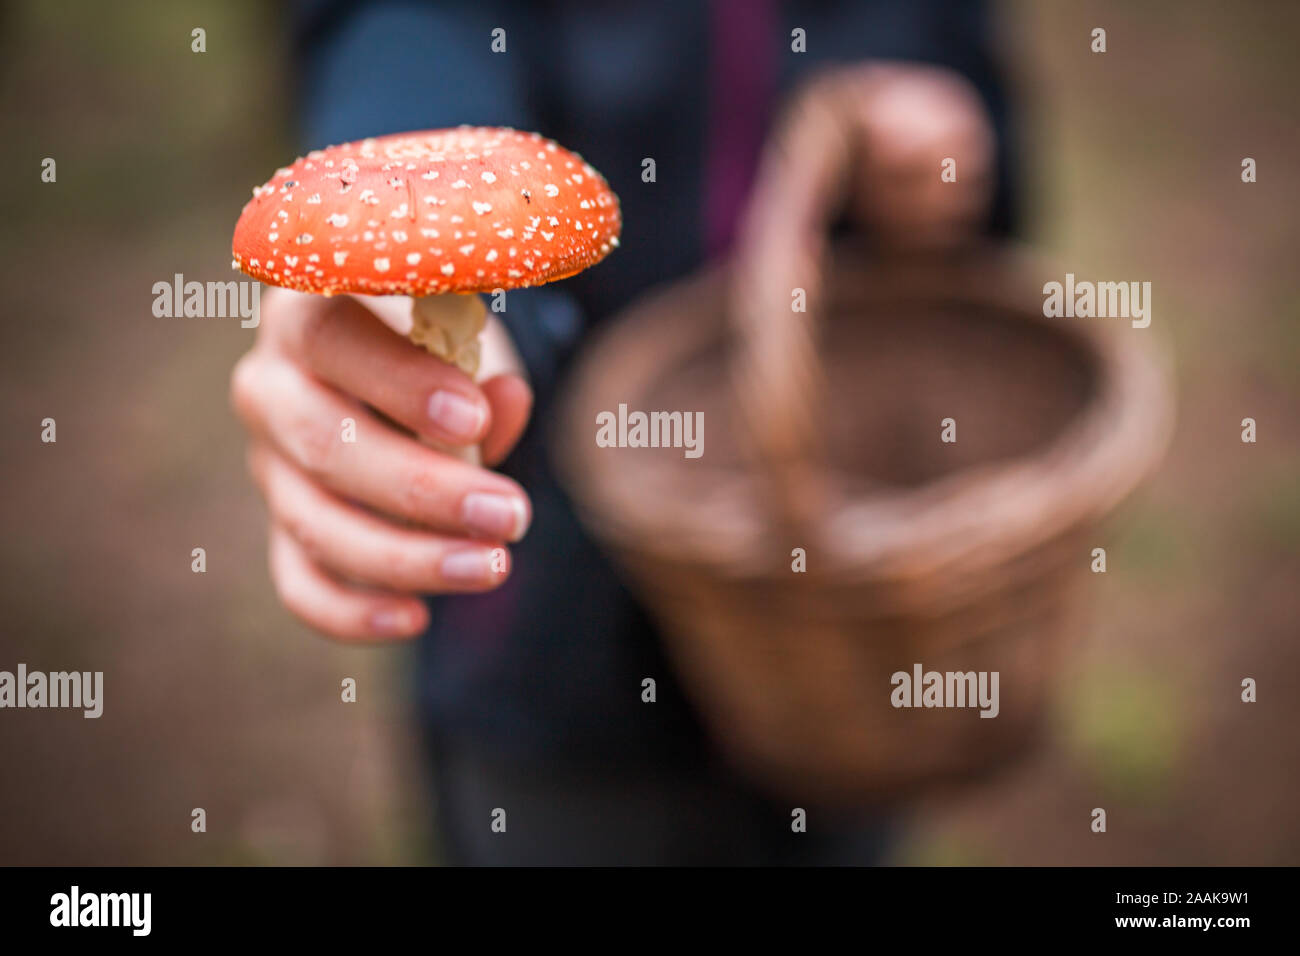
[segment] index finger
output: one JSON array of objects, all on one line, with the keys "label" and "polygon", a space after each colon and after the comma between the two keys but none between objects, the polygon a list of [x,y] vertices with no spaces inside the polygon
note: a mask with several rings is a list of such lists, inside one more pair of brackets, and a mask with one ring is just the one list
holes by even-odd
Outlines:
[{"label": "index finger", "polygon": [[370,312],[393,331],[404,338],[410,335],[414,325],[412,310],[413,300],[408,296],[379,296],[359,294],[353,294],[348,297],[360,303]]},{"label": "index finger", "polygon": [[[461,446],[478,444],[489,431],[492,408],[483,393],[459,368],[392,334],[394,316],[404,308],[409,312],[409,299],[401,297],[342,296],[321,301],[299,322],[282,326],[278,344],[300,365],[317,378],[376,409],[414,433],[441,444]],[[389,321],[371,310],[372,303],[387,314]]]}]

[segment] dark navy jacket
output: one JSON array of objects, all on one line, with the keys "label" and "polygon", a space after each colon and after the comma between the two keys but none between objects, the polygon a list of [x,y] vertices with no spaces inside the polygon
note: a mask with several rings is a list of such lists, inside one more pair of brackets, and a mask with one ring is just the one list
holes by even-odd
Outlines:
[{"label": "dark navy jacket", "polygon": [[[966,75],[982,91],[1005,145],[1008,117],[991,62],[984,4],[971,2],[840,0],[786,4],[748,0],[686,0],[367,2],[300,3],[296,25],[300,73],[301,146],[305,149],[391,132],[462,124],[511,126],[539,132],[580,153],[607,178],[621,200],[625,225],[621,248],[598,266],[555,286],[508,293],[505,319],[529,368],[537,398],[534,417],[520,446],[502,468],[531,494],[536,517],[527,538],[514,549],[514,575],[493,595],[433,599],[433,625],[421,643],[417,676],[422,715],[433,733],[457,737],[515,760],[687,760],[703,752],[700,728],[677,688],[650,621],[579,526],[552,473],[545,446],[555,390],[575,349],[589,330],[654,285],[689,273],[705,260],[705,162],[717,74],[710,59],[726,30],[746,30],[746,9],[769,12],[753,55],[764,60],[771,93],[746,100],[761,124],[799,77],[830,63],[876,58],[919,60],[946,65]],[[1010,220],[1007,157],[1004,149],[993,229],[1004,232]],[[641,680],[657,679],[658,703],[641,703]],[[791,30],[806,30],[806,53],[791,52]],[[642,160],[655,159],[656,182],[642,182]],[[492,52],[493,30],[505,30],[506,53]]]}]

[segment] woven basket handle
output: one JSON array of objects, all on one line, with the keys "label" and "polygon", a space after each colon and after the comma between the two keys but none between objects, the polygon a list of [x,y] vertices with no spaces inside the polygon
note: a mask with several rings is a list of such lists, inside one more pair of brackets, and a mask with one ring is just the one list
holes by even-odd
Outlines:
[{"label": "woven basket handle", "polygon": [[737,344],[732,366],[734,393],[754,452],[769,480],[776,516],[790,533],[810,534],[826,502],[819,412],[825,407],[824,378],[817,348],[816,317],[820,304],[830,221],[843,202],[854,155],[855,112],[851,87],[859,80],[859,73],[832,73],[810,84],[786,110],[766,144],[733,259],[728,312]]},{"label": "woven basket handle", "polygon": [[[765,147],[733,262],[727,311],[738,343],[732,368],[734,390],[747,432],[770,483],[776,513],[787,528],[811,536],[826,512],[832,491],[822,443],[821,413],[828,407],[823,371],[818,352],[816,318],[821,311],[830,227],[836,214],[849,204],[878,227],[891,244],[923,248],[959,244],[973,237],[987,207],[992,150],[991,125],[969,122],[984,109],[973,86],[949,70],[918,64],[875,62],[836,69],[809,82],[783,113]],[[898,205],[909,193],[892,194],[890,182],[861,182],[877,165],[869,162],[874,138],[892,127],[913,150],[937,129],[949,127],[961,149],[967,154],[965,188],[948,193],[951,203],[940,216],[923,209],[918,219]]]}]

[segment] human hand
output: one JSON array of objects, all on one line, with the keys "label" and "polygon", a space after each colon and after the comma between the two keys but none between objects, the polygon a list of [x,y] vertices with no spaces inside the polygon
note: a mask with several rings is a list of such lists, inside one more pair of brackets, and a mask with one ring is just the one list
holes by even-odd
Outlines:
[{"label": "human hand", "polygon": [[852,146],[857,158],[848,188],[852,213],[888,242],[903,245],[943,244],[971,234],[988,211],[992,198],[996,140],[991,120],[976,89],[965,78],[949,70],[920,64],[873,63],[857,68],[844,88],[849,91],[858,120]]},{"label": "human hand", "polygon": [[[414,637],[427,626],[427,612],[418,594],[476,592],[493,589],[508,577],[510,562],[504,543],[520,540],[532,518],[529,498],[514,481],[428,447],[481,445],[485,464],[501,461],[523,432],[533,399],[504,328],[493,322],[485,333],[481,384],[389,331],[410,320],[411,301],[403,297],[321,297],[270,287],[263,296],[257,342],[233,369],[231,402],[250,433],[249,467],[270,509],[270,573],[281,601],[294,614],[321,632],[349,641]],[[351,441],[344,419],[355,422]]]}]

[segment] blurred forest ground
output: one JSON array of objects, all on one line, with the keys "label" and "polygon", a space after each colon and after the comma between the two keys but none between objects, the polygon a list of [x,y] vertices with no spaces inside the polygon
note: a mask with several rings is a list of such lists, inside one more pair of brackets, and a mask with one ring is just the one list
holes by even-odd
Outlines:
[{"label": "blurred forest ground", "polygon": [[[7,290],[0,356],[0,449],[3,459],[0,665],[105,670],[107,709],[98,722],[70,712],[8,711],[0,716],[0,863],[411,863],[436,859],[408,700],[409,651],[350,649],[315,638],[276,606],[264,565],[264,513],[243,470],[243,439],[226,405],[228,370],[252,337],[234,321],[153,318],[154,281],[228,279],[230,228],[251,187],[295,153],[287,128],[291,86],[284,32],[261,2],[67,4],[26,1],[0,5],[2,153],[0,269]],[[1028,234],[1081,278],[1152,280],[1155,335],[1175,353],[1180,390],[1178,435],[1164,469],[1105,536],[1110,573],[1090,578],[1097,597],[1088,641],[1074,662],[1054,743],[1035,759],[989,783],[915,807],[898,863],[1300,863],[1297,787],[1300,661],[1296,637],[1300,496],[1295,375],[1297,366],[1295,37],[1300,31],[1300,4],[1040,3],[1016,0],[1000,7],[1013,79],[1025,98]],[[359,680],[359,703],[342,705],[338,685],[347,675]],[[39,445],[39,421],[57,418],[59,443]],[[1260,703],[1238,701],[1243,676],[1260,681]],[[1092,835],[1089,812],[1106,806],[1111,832]],[[39,183],[40,159],[58,159],[58,184]],[[1241,157],[1259,161],[1259,183],[1240,183]],[[1258,445],[1238,441],[1244,416],[1259,421]],[[1088,52],[1092,27],[1108,29],[1108,53]],[[208,833],[190,833],[190,808],[207,810]],[[190,550],[207,548],[208,573],[192,574]],[[207,29],[207,53],[190,52],[192,27]]]}]

